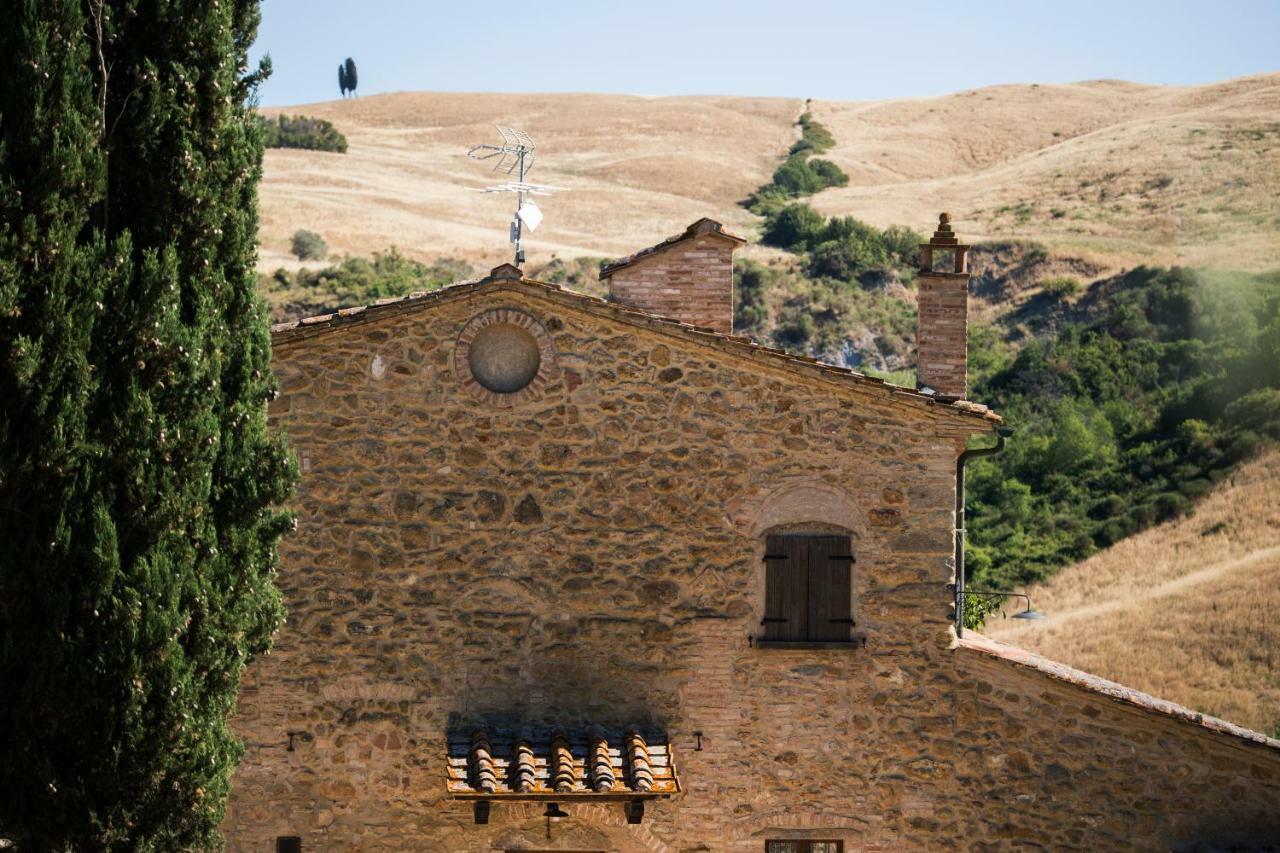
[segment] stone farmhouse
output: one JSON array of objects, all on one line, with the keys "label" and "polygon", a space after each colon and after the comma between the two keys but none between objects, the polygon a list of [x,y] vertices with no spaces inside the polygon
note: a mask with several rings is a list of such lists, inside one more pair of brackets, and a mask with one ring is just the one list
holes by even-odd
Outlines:
[{"label": "stone farmhouse", "polygon": [[962,482],[965,449],[1002,443],[1001,418],[966,398],[967,253],[944,217],[923,255],[918,281],[920,389],[903,388],[733,336],[732,253],[743,241],[706,218],[668,240],[601,269],[611,298],[598,299],[526,279],[508,264],[480,280],[274,328],[279,394],[271,409],[301,460],[297,531],[285,539],[280,577],[290,614],[271,655],[254,664],[244,684],[236,725],[246,744],[224,827],[230,850],[623,851],[814,853],[919,849],[1213,849],[1233,844],[1280,844],[1280,742],[959,629],[956,561],[963,535]]}]

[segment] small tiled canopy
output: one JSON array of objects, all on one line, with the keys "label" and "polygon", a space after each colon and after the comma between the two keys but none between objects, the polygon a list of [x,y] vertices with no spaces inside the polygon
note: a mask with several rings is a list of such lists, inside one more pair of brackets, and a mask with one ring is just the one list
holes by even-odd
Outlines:
[{"label": "small tiled canopy", "polygon": [[637,730],[615,731],[593,728],[585,731],[503,732],[479,728],[449,735],[447,791],[458,799],[515,800],[640,800],[673,795],[680,790],[666,737]]}]

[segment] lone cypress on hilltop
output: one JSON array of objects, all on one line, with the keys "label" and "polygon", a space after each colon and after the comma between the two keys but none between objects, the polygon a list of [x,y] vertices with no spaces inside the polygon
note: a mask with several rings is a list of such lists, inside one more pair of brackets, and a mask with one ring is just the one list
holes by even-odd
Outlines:
[{"label": "lone cypress on hilltop", "polygon": [[273,580],[277,540],[291,521],[278,507],[289,495],[295,471],[281,440],[268,432],[265,405],[273,390],[268,327],[255,287],[256,187],[261,171],[262,131],[247,105],[266,70],[244,73],[259,15],[257,2],[82,3],[23,3],[0,31],[0,128],[0,466],[0,750],[0,834],[21,849],[171,850],[216,847],[229,779],[241,750],[227,722],[246,663],[267,648],[283,613]]}]

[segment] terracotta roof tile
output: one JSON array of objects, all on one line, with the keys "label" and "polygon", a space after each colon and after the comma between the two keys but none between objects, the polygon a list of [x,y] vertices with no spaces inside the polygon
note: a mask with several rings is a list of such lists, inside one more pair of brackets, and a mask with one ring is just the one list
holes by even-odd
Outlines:
[{"label": "terracotta roof tile", "polygon": [[559,729],[534,734],[526,730],[502,733],[479,727],[468,735],[453,733],[448,740],[447,789],[452,796],[473,799],[489,797],[508,799],[590,799],[601,796],[668,796],[681,791],[666,738],[650,733],[650,738],[637,729],[616,732],[596,727],[571,734]]},{"label": "terracotta roof tile", "polygon": [[685,231],[650,247],[638,251],[626,257],[614,261],[601,264],[599,276],[602,281],[615,272],[644,258],[664,251],[680,243],[704,234],[717,236],[744,245],[746,240],[723,230],[723,224],[705,217],[691,224]]},{"label": "terracotta roof tile", "polygon": [[312,337],[431,308],[436,305],[484,292],[510,292],[542,298],[566,308],[604,316],[708,345],[735,356],[811,373],[836,381],[880,390],[892,399],[930,408],[938,412],[978,418],[994,425],[1004,421],[987,407],[970,401],[941,400],[934,396],[810,358],[789,354],[782,350],[762,345],[747,337],[714,332],[617,303],[531,279],[515,279],[505,275],[461,282],[436,290],[383,300],[370,306],[349,309],[272,326],[273,347],[283,347],[298,344]]}]

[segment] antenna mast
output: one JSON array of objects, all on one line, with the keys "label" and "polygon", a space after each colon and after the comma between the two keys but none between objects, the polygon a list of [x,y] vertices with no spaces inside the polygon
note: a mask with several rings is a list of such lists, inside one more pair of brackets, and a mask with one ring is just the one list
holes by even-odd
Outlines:
[{"label": "antenna mast", "polygon": [[510,127],[495,125],[502,139],[501,145],[483,144],[475,145],[467,151],[468,156],[477,160],[497,159],[493,170],[517,179],[475,191],[490,193],[516,193],[516,207],[510,227],[510,242],[514,245],[515,265],[520,266],[526,260],[522,244],[523,234],[525,227],[532,233],[543,219],[542,214],[532,199],[526,196],[547,195],[560,188],[527,183],[525,179],[534,162],[534,141],[527,133]]}]

